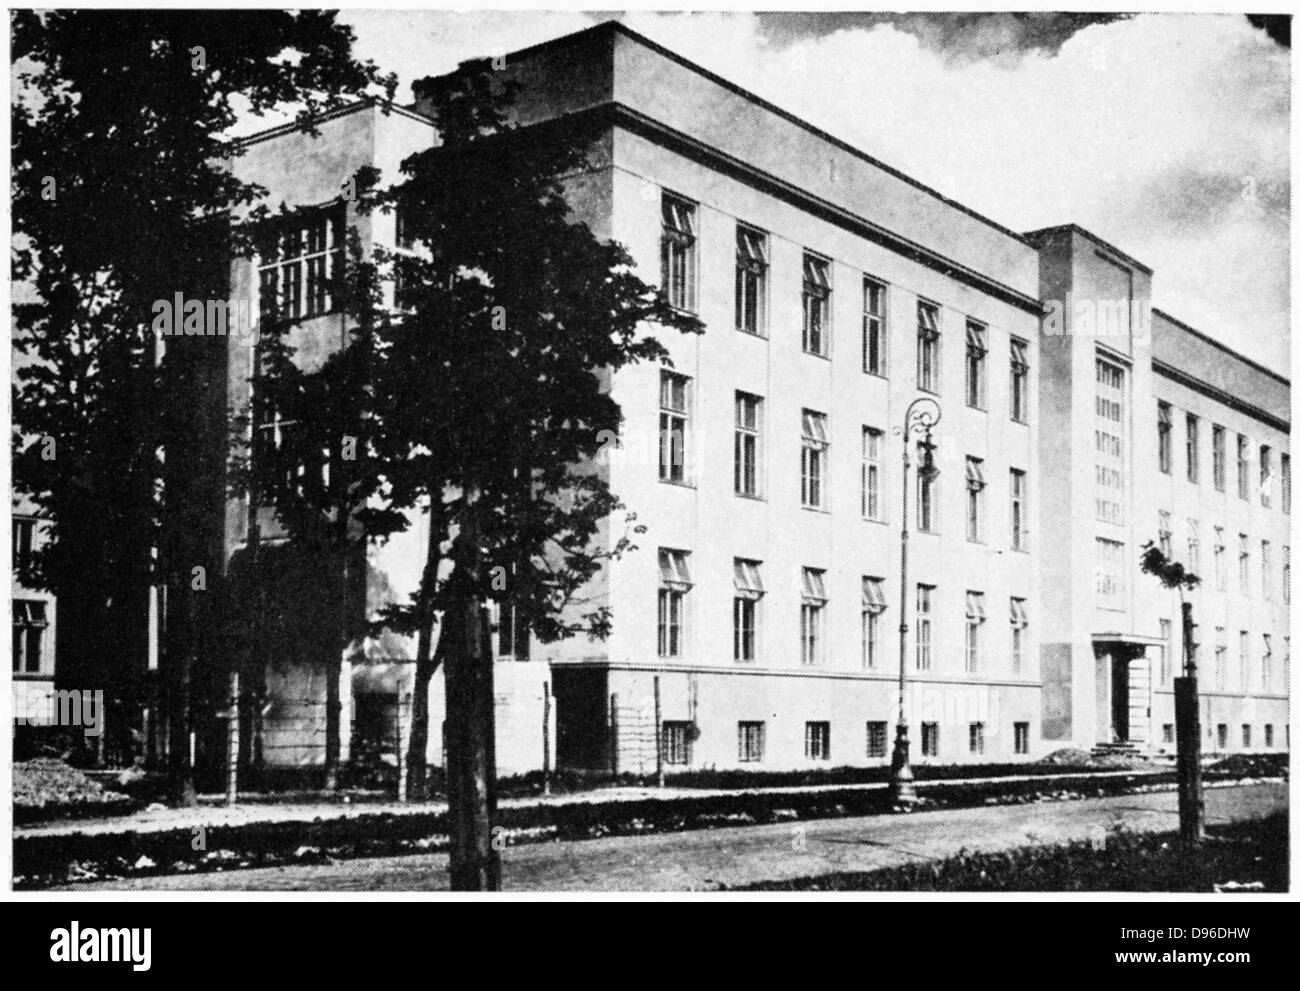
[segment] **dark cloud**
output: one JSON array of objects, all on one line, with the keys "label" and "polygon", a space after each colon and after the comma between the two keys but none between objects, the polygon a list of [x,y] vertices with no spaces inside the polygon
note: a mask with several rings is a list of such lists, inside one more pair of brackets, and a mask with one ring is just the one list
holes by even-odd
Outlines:
[{"label": "dark cloud", "polygon": [[777,44],[790,44],[809,37],[820,37],[845,29],[866,29],[885,24],[915,36],[926,47],[956,61],[1000,60],[1017,59],[1030,51],[1054,55],[1071,36],[1089,26],[1124,19],[1132,15],[1116,13],[1008,12],[985,13],[772,12],[758,15],[764,33]]}]

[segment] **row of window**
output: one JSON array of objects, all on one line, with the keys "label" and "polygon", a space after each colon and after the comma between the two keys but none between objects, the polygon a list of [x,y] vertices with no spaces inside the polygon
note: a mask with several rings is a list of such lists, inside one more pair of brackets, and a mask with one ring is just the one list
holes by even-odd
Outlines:
[{"label": "row of window", "polygon": [[[691,378],[663,369],[660,380],[659,451],[659,480],[676,484],[688,484],[688,450],[691,443]],[[764,398],[738,390],[734,396],[733,488],[736,495],[763,499]],[[801,504],[806,509],[829,510],[830,423],[826,413],[806,408],[801,410],[801,449],[800,458]],[[865,426],[861,427],[860,512],[864,519],[884,521],[884,430]],[[983,458],[966,457],[966,534],[970,542],[987,543],[987,527],[985,509],[987,482]],[[1028,486],[1026,471],[1011,468],[1009,478],[1010,510],[1010,545],[1013,550],[1027,550]],[[918,473],[917,528],[924,532],[938,533],[937,490],[940,474],[937,468]]]},{"label": "row of window", "polygon": [[[1207,737],[1216,745],[1218,750],[1226,750],[1229,746],[1229,724],[1219,723],[1215,728],[1207,727]],[[1240,740],[1243,750],[1255,747],[1252,724],[1244,723],[1240,727]],[[1275,747],[1274,724],[1265,723],[1263,727],[1263,748],[1270,749]],[[1175,745],[1175,727],[1173,723],[1164,723],[1163,727],[1162,740],[1165,745]],[[1287,744],[1289,748],[1289,726],[1287,732]]]},{"label": "row of window", "polygon": [[[658,592],[658,655],[666,659],[685,656],[688,596],[693,586],[687,551],[661,547],[659,551],[660,582]],[[733,660],[751,664],[761,657],[762,602],[767,591],[762,575],[762,561],[734,558]],[[824,569],[801,568],[800,639],[802,665],[826,664],[826,625],[829,601]],[[880,669],[883,659],[884,614],[887,608],[883,578],[864,575],[861,587],[861,666],[867,670]],[[966,624],[965,671],[973,675],[986,668],[984,626],[988,619],[983,591],[966,592]],[[917,584],[916,670],[933,670],[934,585]],[[1025,674],[1024,646],[1028,624],[1026,600],[1012,596],[1009,600],[1009,620],[1011,627],[1011,671],[1014,676]]]},{"label": "row of window", "polygon": [[[671,765],[690,765],[692,757],[692,723],[680,721],[666,721],[661,724],[661,746],[665,763]],[[738,760],[743,763],[759,763],[766,760],[767,726],[765,721],[741,721],[737,723]],[[832,758],[831,723],[827,721],[806,721],[804,736],[804,757],[809,760],[828,761]],[[865,756],[870,759],[885,759],[889,751],[889,727],[885,721],[867,721],[865,737]],[[923,722],[920,727],[921,757],[939,757],[939,722]],[[967,727],[969,753],[976,756],[986,753],[986,723],[972,722]],[[1028,755],[1030,747],[1030,724],[1026,721],[1013,722],[1013,745],[1015,755]]]},{"label": "row of window", "polygon": [[[1259,661],[1257,669],[1252,663],[1251,634],[1246,630],[1240,630],[1237,639],[1237,678],[1229,678],[1228,636],[1225,626],[1216,626],[1213,647],[1213,666],[1210,671],[1200,670],[1202,684],[1220,691],[1235,689],[1245,695],[1257,689],[1260,693],[1271,693],[1278,690],[1285,691],[1289,682],[1290,636],[1283,637],[1281,671],[1276,668],[1274,656],[1274,635],[1261,634]],[[1163,643],[1160,649],[1158,684],[1166,686],[1171,685],[1174,674],[1174,659],[1172,651],[1173,624],[1171,620],[1160,619],[1160,633]]]},{"label": "row of window", "polygon": [[[1173,470],[1173,433],[1174,417],[1172,405],[1160,400],[1157,408],[1158,460],[1161,472],[1171,474]],[[1191,413],[1185,413],[1185,464],[1187,481],[1199,485],[1201,480],[1200,418]],[[1221,492],[1227,491],[1227,429],[1220,424],[1211,424],[1211,474],[1215,490]],[[1272,507],[1275,486],[1273,452],[1270,445],[1260,443],[1258,447],[1258,489],[1261,506]],[[1242,500],[1249,501],[1252,476],[1249,438],[1237,433],[1235,442],[1237,495]],[[1281,453],[1279,459],[1282,512],[1289,514],[1291,510],[1291,471],[1289,454]]]},{"label": "row of window", "polygon": [[[1221,592],[1227,592],[1227,549],[1224,527],[1214,526],[1213,563],[1215,590]],[[1273,542],[1261,539],[1259,546],[1260,592],[1266,602],[1274,599],[1274,575]],[[1243,596],[1251,596],[1251,544],[1247,534],[1239,532],[1237,541],[1238,591]],[[1199,520],[1189,517],[1186,521],[1186,558],[1183,565],[1197,576],[1201,574],[1202,557],[1200,547]],[[1172,512],[1161,509],[1158,514],[1158,547],[1167,558],[1174,558]],[[1291,566],[1289,545],[1283,545],[1281,560],[1281,588],[1283,603],[1290,605]]]},{"label": "row of window", "polygon": [[[663,291],[672,306],[694,314],[698,306],[698,204],[675,194],[662,194],[661,270]],[[767,335],[770,255],[767,232],[739,222],[736,226],[734,306],[736,330],[760,337]],[[801,346],[806,354],[830,358],[833,289],[830,260],[807,250],[802,255]],[[865,374],[887,377],[889,340],[889,285],[867,275],[862,282],[862,367]],[[916,363],[918,388],[935,394],[941,390],[941,334],[938,304],[918,299],[916,313]],[[971,318],[966,319],[965,399],[968,407],[981,410],[987,409],[987,358],[989,349],[987,325]],[[1028,341],[1012,337],[1009,348],[1010,416],[1016,422],[1027,423],[1029,407]]]}]

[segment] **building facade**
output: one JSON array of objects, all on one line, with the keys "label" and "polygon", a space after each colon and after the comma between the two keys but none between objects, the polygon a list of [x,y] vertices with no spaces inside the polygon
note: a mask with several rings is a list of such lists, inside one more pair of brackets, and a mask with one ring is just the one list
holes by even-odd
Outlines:
[{"label": "building facade", "polygon": [[[568,183],[575,216],[627,247],[643,277],[705,323],[703,335],[662,337],[672,363],[621,370],[611,386],[624,414],[623,432],[604,454],[612,487],[646,526],[637,550],[608,565],[589,589],[612,607],[613,635],[544,645],[498,629],[498,765],[503,773],[539,768],[548,748],[561,766],[641,773],[674,768],[800,768],[888,762],[897,723],[900,653],[911,687],[905,703],[915,761],[940,763],[1028,761],[1060,747],[1127,742],[1142,750],[1171,749],[1172,683],[1181,651],[1177,601],[1137,568],[1142,544],[1160,539],[1205,580],[1195,594],[1206,740],[1211,749],[1277,749],[1289,746],[1289,383],[1149,306],[1152,270],[1075,226],[1019,235],[977,214],[620,26],[608,24],[507,56],[501,74],[522,84],[513,114],[523,126],[565,115],[594,124],[589,170]],[[256,137],[236,166],[320,234],[301,241],[327,259],[346,226],[357,226],[365,248],[396,243],[392,216],[357,217],[339,191],[360,165],[376,165],[391,181],[402,158],[435,139],[425,105],[437,79],[420,82],[412,110],[366,105],[324,119],[316,137],[286,128]],[[358,636],[343,664],[346,722],[375,719],[400,741],[412,680],[409,643]],[[418,518],[407,535],[367,551],[367,613],[415,589],[424,543]],[[298,343],[313,362],[342,344],[344,326],[326,296],[305,285],[293,290]],[[300,257],[237,262],[231,296],[263,300],[327,269]],[[913,447],[907,513],[910,555],[906,584],[901,575],[904,413],[918,396],[941,407],[929,454]],[[287,710],[322,693],[318,666],[268,662],[268,690]],[[314,761],[324,717],[305,707],[267,754],[289,765]],[[248,352],[230,357],[227,392],[233,410],[248,401]],[[232,499],[227,510],[227,551],[232,560],[247,540],[247,505]],[[430,760],[440,762],[441,679],[434,679]],[[909,627],[900,648],[899,611],[906,602]]]}]

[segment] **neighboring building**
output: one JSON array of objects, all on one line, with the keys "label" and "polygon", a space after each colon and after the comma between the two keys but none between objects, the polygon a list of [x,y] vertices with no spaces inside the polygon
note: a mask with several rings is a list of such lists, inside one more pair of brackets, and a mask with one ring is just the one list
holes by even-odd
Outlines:
[{"label": "neighboring building", "polygon": [[49,523],[40,517],[36,508],[26,497],[15,497],[13,504],[12,527],[12,639],[11,643],[14,719],[31,724],[46,724],[53,719],[51,702],[54,691],[56,600],[52,594],[25,586],[21,578],[25,563],[48,539]]},{"label": "neighboring building", "polygon": [[[598,234],[624,243],[644,275],[707,325],[703,336],[664,336],[673,368],[629,367],[613,380],[625,430],[609,461],[610,484],[647,526],[638,551],[614,562],[592,583],[613,609],[613,636],[543,645],[498,624],[498,767],[505,773],[540,767],[546,692],[554,693],[552,750],[561,766],[643,772],[654,768],[656,682],[667,767],[815,767],[887,762],[896,728],[899,602],[907,600],[912,759],[940,763],[1029,760],[1055,748],[1122,741],[1165,750],[1180,635],[1176,600],[1137,569],[1138,554],[1167,512],[1175,556],[1198,555],[1206,583],[1196,595],[1207,742],[1246,749],[1288,747],[1289,383],[1149,307],[1151,270],[1074,226],[1017,235],[620,26],[607,24],[508,56],[502,75],[524,81],[514,113],[522,125],[569,113],[596,125],[591,169],[569,186],[574,212]],[[316,138],[286,127],[254,137],[235,166],[318,234],[303,241],[328,260],[345,227],[356,224],[364,247],[396,244],[392,216],[355,216],[338,191],[360,165],[376,165],[390,181],[401,159],[434,139],[419,98],[414,111],[364,104],[323,118]],[[356,639],[343,665],[345,720],[361,738],[396,741],[411,688],[410,645],[398,637]],[[311,766],[323,752],[322,668],[308,653],[268,662],[267,763]],[[317,362],[343,341],[341,317],[310,283],[329,272],[304,256],[234,265],[233,299],[292,284],[300,355]],[[916,395],[933,395],[944,411],[934,436],[937,479],[910,478],[908,587],[900,588],[901,417]],[[367,614],[416,587],[424,542],[418,519],[408,534],[366,554]],[[1230,659],[1246,644],[1247,680],[1211,681],[1215,629],[1223,629]],[[230,357],[227,396],[236,410],[248,403],[248,349]],[[247,504],[228,503],[226,549],[232,561],[247,542]],[[441,679],[435,679],[430,759],[440,763]],[[1221,529],[1230,588],[1219,592],[1211,576]],[[1237,497],[1237,437],[1246,437],[1248,495]],[[1246,534],[1248,593],[1237,587],[1238,534]],[[1116,322],[1099,335],[1079,300]]]}]

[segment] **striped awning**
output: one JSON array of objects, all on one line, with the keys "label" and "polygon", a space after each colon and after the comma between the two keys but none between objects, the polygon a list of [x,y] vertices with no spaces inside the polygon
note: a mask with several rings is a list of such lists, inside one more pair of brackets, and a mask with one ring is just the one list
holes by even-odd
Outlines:
[{"label": "striped awning", "polygon": [[1010,609],[1011,623],[1013,627],[1024,627],[1028,625],[1028,620],[1023,599],[1010,598]]},{"label": "striped awning", "polygon": [[802,593],[805,600],[821,603],[827,602],[827,595],[824,583],[824,571],[805,567],[802,571]]},{"label": "striped awning", "polygon": [[802,428],[803,436],[806,440],[810,440],[822,445],[829,444],[826,429],[826,417],[822,414],[806,409],[802,411]]},{"label": "striped awning", "polygon": [[966,476],[969,487],[982,489],[987,483],[983,472],[982,463],[979,459],[973,458],[966,458]]},{"label": "striped awning", "polygon": [[661,576],[661,581],[664,585],[672,587],[684,587],[692,584],[687,564],[687,553],[682,551],[667,549],[659,549],[659,561]]},{"label": "striped awning", "polygon": [[986,619],[986,615],[984,607],[984,597],[982,593],[970,591],[966,592],[966,611],[968,619],[982,620]]},{"label": "striped awning", "polygon": [[765,235],[758,231],[738,225],[736,232],[738,259],[753,266],[762,266],[767,264],[767,240]]},{"label": "striped awning", "polygon": [[734,575],[735,589],[738,595],[750,598],[760,598],[765,591],[762,583],[759,562],[736,558],[734,562]]},{"label": "striped awning", "polygon": [[877,614],[883,612],[886,607],[886,602],[883,590],[883,583],[880,578],[864,577],[862,581],[862,603],[864,610]]}]

